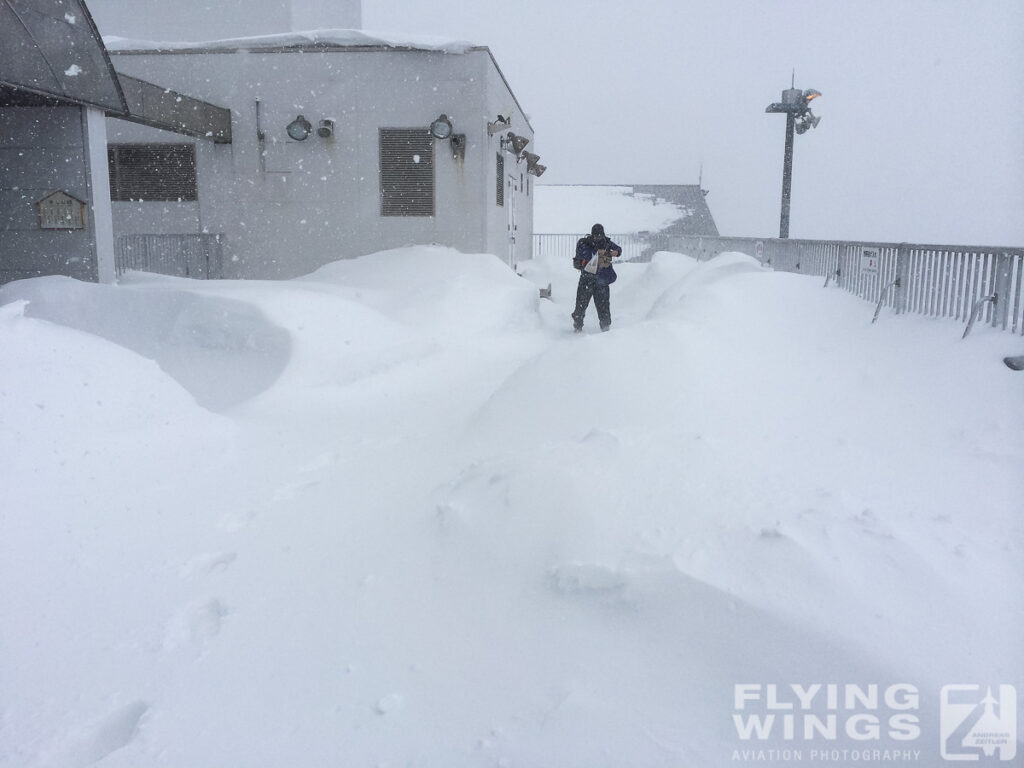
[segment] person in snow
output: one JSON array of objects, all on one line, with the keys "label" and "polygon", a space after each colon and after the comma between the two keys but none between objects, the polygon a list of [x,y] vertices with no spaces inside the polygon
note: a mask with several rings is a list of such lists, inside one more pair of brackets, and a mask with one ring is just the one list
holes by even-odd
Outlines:
[{"label": "person in snow", "polygon": [[593,225],[590,235],[578,239],[573,265],[580,272],[575,309],[572,315],[575,332],[582,332],[585,316],[592,296],[596,307],[601,330],[608,331],[611,325],[610,300],[610,285],[617,277],[612,266],[612,259],[621,255],[621,248],[606,237],[603,226],[598,223]]}]

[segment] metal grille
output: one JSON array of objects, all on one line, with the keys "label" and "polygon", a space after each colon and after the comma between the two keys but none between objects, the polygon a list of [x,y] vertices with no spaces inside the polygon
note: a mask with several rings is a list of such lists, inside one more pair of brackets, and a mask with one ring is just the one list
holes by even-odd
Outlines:
[{"label": "metal grille", "polygon": [[504,205],[504,159],[502,153],[496,154],[496,203],[499,207]]},{"label": "metal grille", "polygon": [[435,211],[434,188],[433,138],[425,128],[406,129],[382,128],[380,132],[381,216],[433,216]]},{"label": "metal grille", "polygon": [[119,277],[127,271],[140,271],[198,279],[218,279],[223,277],[223,249],[224,237],[220,234],[142,235],[120,235],[115,244],[116,273]]},{"label": "metal grille", "polygon": [[198,200],[195,147],[191,144],[116,144],[108,146],[108,162],[110,179],[111,201],[194,201]]}]

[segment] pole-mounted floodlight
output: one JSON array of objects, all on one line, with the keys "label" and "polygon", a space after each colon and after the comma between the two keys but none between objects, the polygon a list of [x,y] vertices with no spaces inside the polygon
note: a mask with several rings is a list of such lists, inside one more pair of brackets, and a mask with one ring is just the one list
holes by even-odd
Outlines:
[{"label": "pole-mounted floodlight", "polygon": [[810,102],[822,95],[819,91],[812,89],[802,90],[792,87],[782,92],[782,101],[770,104],[766,109],[766,113],[783,113],[787,115],[785,142],[782,198],[780,222],[780,239],[786,239],[789,235],[789,228],[793,149],[793,133],[802,134],[820,123],[821,118],[814,115],[809,106]]}]

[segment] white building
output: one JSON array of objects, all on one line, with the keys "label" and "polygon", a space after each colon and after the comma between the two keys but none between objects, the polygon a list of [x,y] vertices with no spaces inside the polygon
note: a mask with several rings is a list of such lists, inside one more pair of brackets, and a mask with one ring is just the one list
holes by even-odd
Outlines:
[{"label": "white building", "polygon": [[[464,251],[496,253],[512,263],[530,257],[533,179],[504,139],[510,130],[532,142],[532,130],[488,49],[465,44],[445,45],[383,41],[349,31],[324,31],[160,48],[112,43],[109,48],[116,71],[168,85],[232,111],[232,143],[214,144],[112,119],[107,138],[116,153],[143,145],[186,144],[195,155],[195,186],[163,189],[170,168],[156,164],[141,169],[154,183],[149,189],[136,166],[128,170],[134,189],[120,190],[120,169],[112,168],[114,230],[117,235],[218,234],[224,242],[223,276],[288,277],[305,273],[328,261],[416,243],[441,243]],[[451,137],[435,139],[428,127],[444,115]],[[487,133],[499,115],[509,120],[510,129]],[[178,163],[177,156],[157,156],[158,163]],[[154,162],[143,155],[135,165]]]},{"label": "white building", "polygon": [[[110,253],[115,253],[119,269],[127,266],[189,276],[283,278],[304,274],[329,261],[415,243],[440,243],[465,251],[497,253],[511,265],[532,255],[533,181],[543,170],[533,152],[533,129],[487,47],[412,38],[374,37],[348,29],[265,35],[265,24],[315,20],[327,8],[358,24],[358,3],[259,1],[288,10],[286,15],[234,14],[246,36],[201,43],[166,42],[192,38],[197,20],[206,31],[223,33],[232,28],[230,3],[217,6],[223,13],[196,14],[194,6],[214,7],[197,0],[172,4],[145,0],[127,16],[121,3],[94,0],[107,46],[94,42],[117,93],[101,103],[74,101],[56,87],[36,87],[34,76],[21,71],[22,56],[0,56],[0,113],[0,125],[11,129],[0,141],[0,221],[16,222],[0,232],[0,280],[55,273],[106,281],[114,274]],[[74,238],[35,232],[41,200],[69,202],[54,191],[85,201],[85,231]],[[60,155],[83,156],[81,163],[52,163],[38,147],[52,141],[51,133],[73,137],[79,108],[91,120],[88,142],[61,146]],[[88,14],[82,0],[62,0],[63,19],[42,5],[33,23],[72,34],[83,25],[71,20]],[[127,41],[102,28],[105,18],[118,26],[112,31],[142,34],[161,23],[160,43]],[[103,67],[74,61],[74,47],[52,53],[69,72],[79,66],[87,76]],[[102,190],[102,150],[108,154],[109,192]],[[88,168],[88,185],[79,170],[65,175],[63,167]],[[24,152],[34,153],[33,163],[22,162]]]}]

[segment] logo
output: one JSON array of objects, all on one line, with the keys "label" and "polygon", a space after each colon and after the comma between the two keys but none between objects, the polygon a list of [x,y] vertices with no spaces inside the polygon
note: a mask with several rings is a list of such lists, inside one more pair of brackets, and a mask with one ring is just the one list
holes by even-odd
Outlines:
[{"label": "logo", "polygon": [[940,717],[941,756],[948,761],[976,761],[997,756],[999,761],[1012,761],[1016,754],[1016,727],[1017,723],[1016,690],[1012,685],[998,685],[994,691],[992,686],[984,687],[971,684],[945,685],[941,690]]}]

